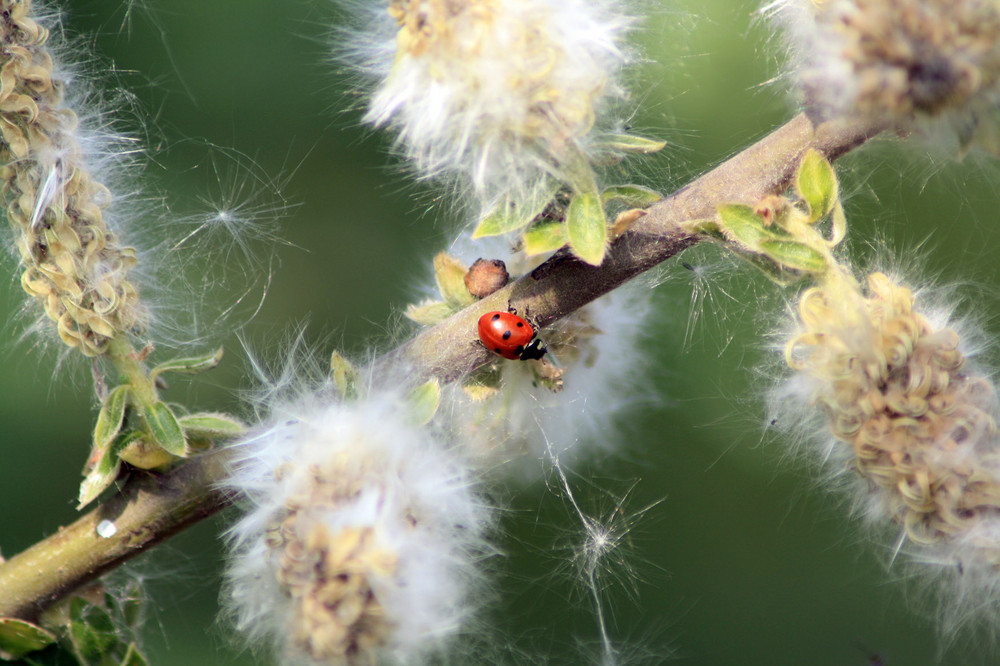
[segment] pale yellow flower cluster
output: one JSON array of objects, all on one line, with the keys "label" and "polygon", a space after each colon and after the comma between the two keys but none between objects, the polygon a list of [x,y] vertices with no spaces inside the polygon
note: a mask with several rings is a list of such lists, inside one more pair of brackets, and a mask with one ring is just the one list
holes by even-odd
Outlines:
[{"label": "pale yellow flower cluster", "polygon": [[272,523],[267,533],[266,544],[278,557],[277,580],[284,593],[292,600],[294,611],[290,624],[291,638],[298,651],[324,663],[369,663],[372,652],[388,640],[394,628],[387,619],[371,585],[372,580],[389,578],[395,573],[396,555],[376,545],[373,525],[349,527],[333,532],[316,515],[336,511],[362,491],[348,469],[322,468],[316,465],[309,485],[287,500],[284,514]]},{"label": "pale yellow flower cluster", "polygon": [[[935,326],[915,308],[915,294],[879,272],[868,275],[866,295],[852,279],[841,276],[804,292],[798,305],[802,331],[786,344],[787,364],[812,379],[812,399],[827,415],[833,437],[852,447],[854,466],[876,493],[877,502],[917,544],[935,544],[963,538],[985,520],[990,522],[1000,509],[1000,479],[993,389],[987,378],[967,366],[955,330]],[[993,547],[994,566],[1000,565],[1000,548]]]},{"label": "pale yellow flower cluster", "polygon": [[62,341],[91,357],[105,353],[111,339],[142,328],[147,317],[128,274],[136,262],[135,250],[121,245],[102,217],[112,198],[107,188],[93,178],[85,162],[77,132],[78,118],[63,102],[63,82],[53,74],[53,60],[47,48],[48,31],[28,16],[32,0],[1,0],[0,11],[0,190],[24,271],[20,280],[25,290],[41,302],[48,317],[57,324]]}]

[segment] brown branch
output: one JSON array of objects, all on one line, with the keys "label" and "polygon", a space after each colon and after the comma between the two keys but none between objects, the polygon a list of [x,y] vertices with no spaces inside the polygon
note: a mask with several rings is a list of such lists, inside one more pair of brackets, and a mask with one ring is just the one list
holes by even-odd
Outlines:
[{"label": "brown branch", "polygon": [[[560,251],[532,272],[431,329],[376,362],[376,371],[405,363],[415,380],[437,377],[444,381],[453,380],[490,361],[489,352],[477,341],[476,322],[483,312],[506,309],[508,301],[542,326],[559,319],[694,244],[698,239],[681,230],[681,221],[714,217],[717,204],[728,202],[755,202],[766,195],[785,191],[803,153],[812,146],[832,160],[859,146],[879,131],[877,127],[828,123],[816,126],[802,114],[648,210],[647,214],[613,243],[603,264],[598,268],[583,263]],[[187,463],[168,474],[139,476],[127,485],[125,491],[67,527],[0,565],[0,617],[13,616],[32,619],[52,602],[162,540],[221,509],[229,501],[212,487],[223,475],[222,450]],[[113,522],[116,534],[108,538],[98,535],[98,527],[104,519]]]},{"label": "brown branch", "polygon": [[815,148],[833,161],[881,131],[877,126],[828,122],[817,126],[803,113],[753,145],[655,205],[626,232],[612,244],[602,266],[596,267],[580,262],[563,249],[532,272],[436,326],[420,333],[415,339],[380,360],[384,367],[401,364],[412,369],[412,377],[420,382],[434,376],[446,381],[454,380],[491,361],[491,354],[477,341],[476,324],[484,312],[507,309],[508,302],[520,313],[528,312],[534,322],[543,327],[559,319],[696,243],[699,239],[686,233],[679,225],[684,221],[714,218],[718,204],[732,202],[755,203],[765,196],[785,191],[806,149]]}]

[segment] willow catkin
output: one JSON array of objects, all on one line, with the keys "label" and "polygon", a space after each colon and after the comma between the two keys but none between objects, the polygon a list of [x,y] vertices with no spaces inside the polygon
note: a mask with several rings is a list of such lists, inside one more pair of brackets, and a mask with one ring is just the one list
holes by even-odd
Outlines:
[{"label": "willow catkin", "polygon": [[78,117],[64,102],[64,81],[55,73],[53,59],[47,47],[50,32],[30,16],[31,0],[2,0],[0,16],[0,137],[0,188],[22,270],[21,284],[43,307],[65,343],[91,357],[103,354],[113,338],[141,329],[147,317],[128,273],[136,263],[135,249],[121,245],[104,220],[104,211],[111,201],[110,191],[95,179],[85,160],[78,131]]}]

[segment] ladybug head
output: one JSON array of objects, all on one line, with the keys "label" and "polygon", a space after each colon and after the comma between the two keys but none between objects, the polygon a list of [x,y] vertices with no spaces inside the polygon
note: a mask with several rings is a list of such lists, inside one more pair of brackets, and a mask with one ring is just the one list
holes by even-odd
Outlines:
[{"label": "ladybug head", "polygon": [[546,354],[547,349],[541,339],[535,337],[525,347],[520,356],[520,360],[539,360]]}]

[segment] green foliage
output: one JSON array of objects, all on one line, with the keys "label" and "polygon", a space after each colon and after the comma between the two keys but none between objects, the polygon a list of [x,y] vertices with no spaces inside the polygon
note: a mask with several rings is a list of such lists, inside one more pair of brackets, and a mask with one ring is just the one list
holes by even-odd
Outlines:
[{"label": "green foliage", "polygon": [[435,279],[440,293],[448,305],[454,310],[459,310],[471,304],[476,300],[466,286],[464,279],[468,269],[462,262],[443,251],[434,257],[434,265]]},{"label": "green foliage", "polygon": [[415,304],[408,305],[404,313],[405,316],[415,322],[423,326],[432,326],[437,324],[451,316],[455,311],[452,306],[443,301],[437,301],[430,300]]},{"label": "green foliage", "polygon": [[56,636],[50,632],[34,624],[15,618],[0,618],[0,659],[12,660],[42,649],[50,645],[56,641]]},{"label": "green foliage", "polygon": [[[615,165],[627,154],[648,154],[661,150],[666,143],[642,137],[623,134],[603,136],[586,155],[579,153],[566,158],[566,174],[564,183],[547,177],[527,194],[519,198],[508,196],[480,220],[473,233],[473,238],[498,235],[521,231],[521,244],[529,256],[552,252],[567,244],[574,255],[587,263],[598,265],[602,262],[608,242],[608,215],[604,206],[616,201],[630,207],[645,208],[663,198],[658,192],[637,185],[623,184],[609,186],[602,191],[597,186],[593,167]],[[425,309],[406,312],[411,319],[431,322],[435,313]]]},{"label": "green foliage", "polygon": [[357,371],[351,363],[338,352],[336,350],[331,353],[330,368],[330,375],[339,394],[342,399],[353,398],[357,397]]},{"label": "green foliage", "polygon": [[[716,219],[692,221],[686,225],[692,231],[722,240],[777,282],[785,284],[807,277],[819,277],[836,264],[830,250],[842,240],[846,233],[846,218],[838,198],[838,183],[833,167],[818,151],[811,149],[804,154],[795,178],[796,201],[785,197],[768,197],[753,206],[739,203],[719,205]],[[829,239],[823,235],[819,225],[826,218],[830,219]]]},{"label": "green foliage", "polygon": [[92,458],[88,463],[89,470],[85,474],[84,480],[80,485],[77,510],[81,509],[90,503],[114,482],[120,472],[121,453],[133,444],[142,441],[143,433],[134,430],[130,430],[119,434],[113,443],[96,459]]},{"label": "green foliage", "polygon": [[822,274],[827,268],[827,261],[824,255],[808,245],[794,241],[773,240],[761,242],[759,248],[762,254],[773,261],[776,265],[785,270],[797,271],[806,274]]},{"label": "green foliage", "polygon": [[241,436],[246,430],[246,425],[241,421],[226,414],[208,413],[199,413],[183,416],[178,419],[179,424],[187,438],[230,439]]},{"label": "green foliage", "polygon": [[476,297],[471,293],[465,283],[465,279],[468,269],[460,260],[442,251],[434,259],[435,280],[443,300],[428,299],[417,304],[410,304],[404,312],[406,317],[423,326],[434,326],[476,301]]},{"label": "green foliage", "polygon": [[410,409],[410,417],[416,425],[425,425],[431,421],[436,413],[440,403],[441,389],[438,379],[432,379],[412,390],[407,397],[407,402]]},{"label": "green foliage", "polygon": [[187,453],[184,433],[176,416],[168,405],[160,400],[149,405],[140,406],[140,413],[143,420],[153,441],[170,454],[183,458]]},{"label": "green foliage", "polygon": [[598,150],[607,150],[624,153],[647,154],[658,152],[666,146],[665,142],[629,134],[619,134],[615,135],[607,135],[597,142],[596,146]]},{"label": "green foliage", "polygon": [[605,253],[608,239],[607,222],[599,194],[595,191],[587,191],[578,194],[572,198],[566,212],[566,233],[571,251],[582,260],[593,265],[601,265]]},{"label": "green foliage", "polygon": [[566,228],[561,221],[550,219],[542,219],[535,222],[527,229],[522,237],[523,246],[526,254],[530,256],[554,252],[567,243]]},{"label": "green foliage", "polygon": [[591,163],[597,166],[612,166],[620,163],[626,154],[648,154],[657,152],[665,147],[666,143],[652,139],[626,134],[609,134],[602,137],[593,143],[591,147]]},{"label": "green foliage", "polygon": [[107,593],[85,596],[74,596],[45,612],[43,619],[48,629],[18,619],[0,619],[0,659],[12,660],[25,666],[145,666],[149,663],[135,643],[128,639],[139,625],[141,600],[137,584],[129,584],[119,597]]},{"label": "green foliage", "polygon": [[150,380],[153,381],[162,373],[167,372],[171,372],[194,375],[217,367],[221,361],[224,349],[221,347],[213,353],[194,357],[173,359],[157,366],[150,372]]},{"label": "green foliage", "polygon": [[830,213],[837,201],[838,193],[837,179],[832,165],[816,150],[810,149],[803,157],[796,178],[796,187],[798,195],[806,205],[808,212],[808,222],[814,223]]},{"label": "green foliage", "polygon": [[535,218],[541,214],[560,188],[562,184],[550,179],[546,179],[541,183],[535,186],[524,198],[517,200],[509,196],[505,197],[492,211],[482,218],[473,233],[473,238],[500,235],[518,230],[526,226]]},{"label": "green foliage", "polygon": [[112,390],[105,399],[98,416],[93,437],[93,453],[103,456],[103,454],[112,443],[120,431],[124,420],[126,407],[129,399],[129,385],[121,385]]},{"label": "green foliage", "polygon": [[95,426],[91,452],[88,458],[78,496],[78,509],[85,507],[113,483],[120,471],[122,461],[144,469],[160,468],[189,455],[191,439],[198,449],[210,447],[215,439],[226,439],[240,435],[246,427],[238,420],[223,414],[200,414],[178,417],[174,409],[156,397],[157,378],[166,372],[194,375],[218,367],[224,353],[221,347],[212,353],[169,360],[156,366],[147,375],[141,369],[141,363],[133,358],[124,366],[130,370],[124,373],[124,383],[109,391],[101,406]]},{"label": "green foliage", "polygon": [[631,184],[619,185],[606,188],[602,191],[601,198],[604,204],[616,201],[623,203],[626,207],[632,207],[645,208],[663,199],[662,195],[654,190],[640,186]]}]

